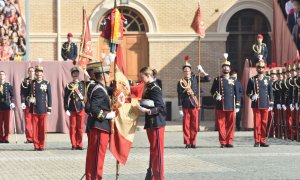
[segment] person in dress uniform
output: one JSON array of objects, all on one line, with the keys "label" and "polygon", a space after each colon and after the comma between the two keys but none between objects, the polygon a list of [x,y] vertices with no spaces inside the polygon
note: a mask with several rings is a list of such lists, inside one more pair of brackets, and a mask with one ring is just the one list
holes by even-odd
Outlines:
[{"label": "person in dress uniform", "polygon": [[[188,55],[185,58],[185,63],[182,68],[183,72],[183,78],[177,83],[178,105],[180,110],[179,112],[182,117],[183,115],[183,133],[185,148],[196,148],[196,141],[198,130],[199,124],[198,117],[199,119],[198,112],[200,105],[198,99],[198,81],[199,77],[195,74],[192,73],[192,68],[189,62]],[[200,72],[205,76],[200,78],[200,82],[206,82],[210,81],[210,77],[203,69],[201,65],[196,66]]]},{"label": "person in dress uniform", "polygon": [[[0,71],[0,143],[9,143],[9,131],[10,125],[10,110],[12,110],[15,108],[14,99],[13,86],[6,82],[6,74],[4,71]],[[3,132],[4,130],[4,134]]]},{"label": "person in dress uniform", "polygon": [[46,131],[47,121],[46,123],[47,115],[51,114],[52,107],[52,103],[51,90],[50,82],[46,80],[44,80],[43,73],[43,67],[39,65],[35,67],[35,73],[36,79],[31,82],[33,83],[29,84],[30,94],[29,103],[30,101],[30,113],[32,113],[33,119],[33,139],[34,149],[37,151],[41,151],[45,150],[45,143]]},{"label": "person in dress uniform", "polygon": [[73,36],[72,33],[68,33],[67,35],[68,41],[63,44],[62,47],[61,51],[61,55],[64,61],[70,60],[75,61],[77,57],[78,50],[77,45],[73,42],[72,41]]},{"label": "person in dress uniform", "polygon": [[[274,99],[273,110],[268,112],[268,124],[267,128],[270,129],[269,136],[270,137],[274,137],[274,131],[275,123],[277,116],[275,116],[275,111],[276,107],[275,98],[276,100],[275,96],[277,89],[276,91],[275,85],[276,87],[277,75],[277,71],[274,69],[272,69],[268,72],[270,72],[270,77],[272,85]],[[272,114],[274,111],[274,117]]]},{"label": "person in dress uniform", "polygon": [[21,107],[24,112],[25,119],[25,129],[26,139],[25,143],[33,143],[33,126],[32,128],[33,120],[31,112],[30,114],[30,109],[29,105],[30,105],[29,101],[30,97],[30,92],[29,85],[31,84],[35,77],[35,71],[34,67],[29,67],[28,70],[28,77],[27,77],[22,81],[21,86]]},{"label": "person in dress uniform", "polygon": [[67,84],[65,88],[64,95],[64,106],[66,113],[67,116],[69,116],[70,126],[70,138],[72,146],[72,150],[78,149],[79,150],[83,150],[82,138],[83,136],[83,129],[85,117],[84,104],[84,96],[85,92],[84,81],[79,81],[79,70],[76,66],[71,69],[71,75],[73,79],[73,81]]},{"label": "person in dress uniform", "polygon": [[285,138],[291,139],[292,133],[292,129],[293,115],[295,107],[294,102],[294,86],[295,88],[294,80],[293,76],[295,75],[295,67],[290,64],[286,64],[286,77],[283,83],[282,84],[282,89],[284,93],[284,102],[283,107],[282,107],[285,112],[286,116],[285,123],[285,128],[287,128],[287,133]]},{"label": "person in dress uniform", "polygon": [[270,146],[266,143],[267,129],[268,115],[268,111],[271,111],[273,108],[274,101],[272,85],[270,78],[265,76],[264,73],[265,64],[263,60],[260,60],[256,65],[256,69],[258,74],[253,77],[250,78],[248,82],[247,87],[246,93],[251,100],[252,101],[251,106],[253,110],[254,118],[254,136],[255,142],[254,147],[266,147]]},{"label": "person in dress uniform", "polygon": [[300,102],[300,63],[299,61],[296,67],[297,75],[295,78],[296,79],[295,82],[295,86],[296,86],[294,94],[295,94],[295,100],[294,98],[295,104],[295,116],[294,133],[295,131],[294,135],[294,139],[298,141],[299,141],[299,132],[300,128],[299,130],[300,120],[299,106]]},{"label": "person in dress uniform", "polygon": [[238,91],[238,87],[235,80],[229,75],[230,71],[230,62],[227,60],[228,54],[224,53],[225,60],[222,64],[222,71],[223,75],[214,79],[210,92],[216,101],[216,113],[218,124],[217,122],[219,133],[219,137],[220,147],[223,148],[225,147],[232,148],[233,146],[234,129],[235,123],[235,115],[240,109],[240,99],[241,97]]},{"label": "person in dress uniform", "polygon": [[[237,92],[240,97],[239,98],[241,102],[240,104],[240,106],[241,104],[240,109],[242,108],[242,104],[243,90],[242,85],[240,81],[241,80],[238,80],[237,76],[237,72],[233,71],[231,71],[230,73],[231,79],[232,77],[235,81],[237,89]],[[240,131],[241,130],[241,126],[240,124],[242,116],[241,111],[240,111],[236,113],[236,123],[235,123],[237,131]]]},{"label": "person in dress uniform", "polygon": [[280,136],[282,123],[282,106],[284,102],[283,97],[284,97],[282,91],[282,82],[284,79],[284,77],[282,73],[283,71],[285,74],[285,69],[283,68],[277,70],[277,79],[273,84],[274,103],[274,108],[275,106],[274,113],[274,124],[275,137],[279,138]]},{"label": "person in dress uniform", "polygon": [[94,68],[95,80],[95,84],[90,93],[90,95],[88,98],[90,102],[89,123],[87,124],[88,138],[88,143],[86,159],[86,180],[102,179],[103,171],[104,160],[111,130],[110,124],[110,120],[116,116],[115,112],[111,111],[110,96],[106,88],[105,84],[109,82],[109,66],[103,66],[99,64],[98,63],[98,67]]},{"label": "person in dress uniform", "polygon": [[258,34],[257,37],[257,43],[253,44],[252,49],[253,50],[254,64],[256,64],[260,59],[260,55],[262,55],[262,59],[264,60],[265,64],[267,64],[268,50],[267,45],[261,41],[263,41],[263,36],[262,34]]},{"label": "person in dress uniform", "polygon": [[141,105],[138,105],[139,110],[145,114],[145,124],[144,129],[146,129],[147,134],[150,145],[150,154],[151,168],[153,173],[151,178],[154,180],[164,180],[164,134],[166,122],[165,119],[166,114],[164,102],[163,101],[161,88],[158,86],[154,79],[152,69],[149,67],[145,67],[140,70],[140,79],[145,83],[145,87],[143,97],[142,95]]}]

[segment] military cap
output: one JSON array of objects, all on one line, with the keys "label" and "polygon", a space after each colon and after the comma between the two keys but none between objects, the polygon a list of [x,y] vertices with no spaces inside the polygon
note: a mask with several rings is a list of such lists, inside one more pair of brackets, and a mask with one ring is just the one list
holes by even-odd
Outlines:
[{"label": "military cap", "polygon": [[226,66],[230,66],[231,65],[230,61],[227,60],[228,56],[228,53],[224,53],[224,56],[225,60],[222,64],[222,67]]},{"label": "military cap", "polygon": [[79,72],[79,69],[76,67],[72,67],[74,68],[71,68],[70,72],[72,73],[76,71]]},{"label": "military cap", "polygon": [[277,73],[275,69],[272,69],[270,72],[270,74],[276,74]]},{"label": "military cap", "polygon": [[282,69],[282,73],[286,73],[286,68],[284,66]]},{"label": "military cap", "polygon": [[87,64],[87,70],[86,68],[87,71],[92,70],[97,67],[101,65],[99,63],[101,62],[95,62]]},{"label": "military cap", "polygon": [[43,67],[39,65],[35,66],[35,72],[43,72]]},{"label": "military cap", "polygon": [[277,74],[282,74],[282,70],[281,69],[277,69]]},{"label": "military cap", "polygon": [[67,37],[73,37],[73,34],[69,32],[67,35]]},{"label": "military cap", "polygon": [[94,73],[110,73],[110,66],[109,65],[105,65],[101,66],[101,65],[98,67],[94,68]]},{"label": "military cap", "polygon": [[260,67],[264,68],[265,66],[265,64],[263,60],[259,60],[256,64],[256,67]]}]

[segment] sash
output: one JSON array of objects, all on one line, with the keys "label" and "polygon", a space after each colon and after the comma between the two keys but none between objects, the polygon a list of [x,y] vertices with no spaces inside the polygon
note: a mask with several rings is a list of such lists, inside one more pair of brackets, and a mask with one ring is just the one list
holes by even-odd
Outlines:
[{"label": "sash", "polygon": [[[191,87],[190,87],[185,79],[180,80],[182,81],[185,86],[185,90],[190,97],[192,97],[196,104],[196,107],[199,108],[200,108],[200,105],[198,104],[198,100],[193,91]],[[193,104],[192,101],[191,103]]]}]

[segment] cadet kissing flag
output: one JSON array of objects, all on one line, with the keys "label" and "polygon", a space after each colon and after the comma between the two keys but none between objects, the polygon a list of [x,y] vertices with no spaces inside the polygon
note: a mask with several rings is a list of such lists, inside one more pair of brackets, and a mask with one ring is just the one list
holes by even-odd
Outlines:
[{"label": "cadet kissing flag", "polygon": [[115,72],[115,86],[112,101],[113,109],[117,111],[117,116],[114,120],[113,126],[113,132],[110,139],[110,150],[118,162],[125,164],[128,158],[131,146],[133,142],[136,129],[138,122],[139,112],[135,105],[139,102],[137,98],[131,98],[130,86],[129,85],[128,80],[125,75],[125,71],[123,65],[123,61],[122,50],[121,45],[117,45]]}]

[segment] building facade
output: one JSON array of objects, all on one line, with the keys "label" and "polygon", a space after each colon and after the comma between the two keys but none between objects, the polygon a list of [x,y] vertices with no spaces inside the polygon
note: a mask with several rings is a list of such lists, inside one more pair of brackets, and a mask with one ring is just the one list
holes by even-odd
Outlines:
[{"label": "building facade", "polygon": [[[173,119],[178,118],[177,109],[177,99],[176,86],[177,82],[181,77],[182,72],[181,68],[184,62],[184,56],[188,54],[191,58],[191,63],[196,71],[198,48],[197,36],[190,27],[196,10],[198,6],[198,0],[188,0],[184,1],[176,0],[171,1],[163,0],[159,1],[155,0],[129,0],[129,4],[123,5],[120,8],[127,19],[129,24],[126,29],[123,46],[126,68],[130,79],[136,80],[139,68],[148,65],[158,70],[159,77],[163,83],[163,92],[165,100],[172,101],[173,107]],[[223,52],[229,52],[229,59],[232,63],[234,69],[241,75],[243,65],[246,58],[251,58],[252,46],[258,33],[262,33],[265,37],[265,41],[269,47],[271,53],[271,40],[270,36],[272,31],[273,15],[273,5],[272,0],[201,0],[201,6],[204,24],[206,28],[206,34],[205,38],[201,39],[201,63],[204,69],[213,77],[217,76],[220,68],[219,65],[223,60]],[[101,29],[101,22],[106,14],[108,14],[113,6],[113,0],[49,0],[45,1],[31,2],[30,7],[30,39],[31,59],[43,58],[45,60],[62,60],[60,56],[60,48],[63,42],[66,41],[66,34],[71,31],[74,36],[74,40],[79,45],[82,28],[82,7],[84,5],[88,15],[90,15],[90,27],[92,35],[93,51],[95,59],[99,58],[102,52],[107,52],[107,48],[105,44],[101,42],[99,36]],[[210,83],[202,84],[206,95],[209,95]],[[25,16],[25,1],[22,1],[21,7],[24,18]]]}]

